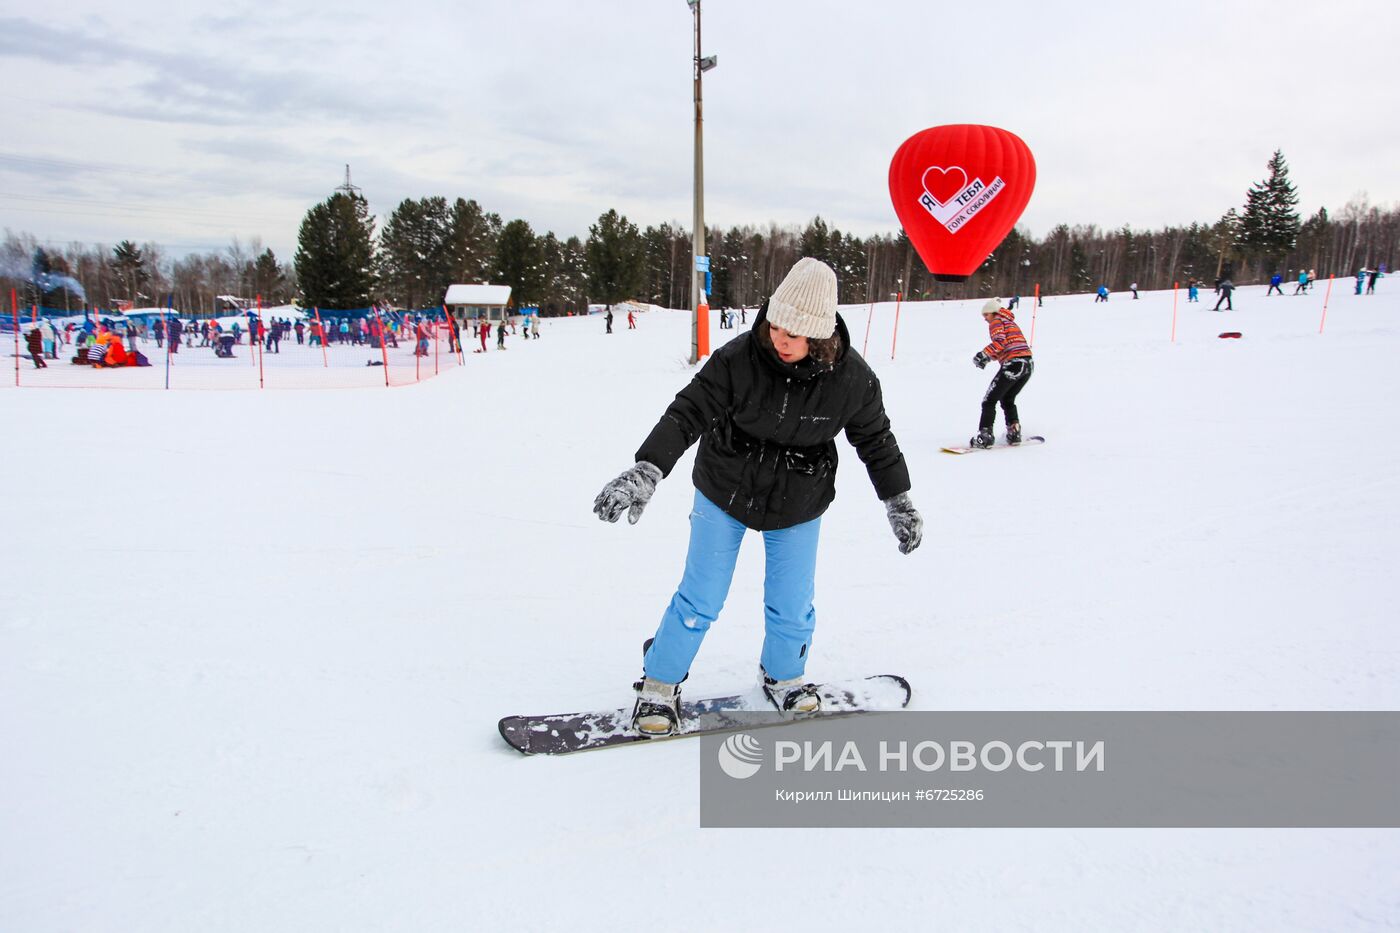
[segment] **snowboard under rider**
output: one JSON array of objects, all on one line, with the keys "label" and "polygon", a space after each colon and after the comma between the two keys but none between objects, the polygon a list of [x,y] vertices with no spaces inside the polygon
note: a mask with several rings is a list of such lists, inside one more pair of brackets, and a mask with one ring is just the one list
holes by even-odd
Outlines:
[{"label": "snowboard under rider", "polygon": [[1004,412],[1007,444],[1017,445],[1022,440],[1016,399],[1033,374],[1034,364],[1030,348],[1011,311],[1003,307],[1001,298],[992,298],[983,305],[981,312],[988,325],[991,342],[974,356],[973,361],[978,368],[982,368],[994,359],[1001,365],[983,397],[978,434],[969,440],[972,447],[988,448],[994,445],[993,429],[998,403]]},{"label": "snowboard under rider", "polygon": [[691,478],[696,486],[684,574],[646,652],[632,718],[633,729],[651,738],[680,730],[680,690],[707,631],[724,606],[745,532],[750,529],[763,533],[766,561],[764,592],[765,635],[759,669],[764,693],[777,709],[791,714],[819,711],[821,696],[804,678],[816,617],[813,605],[817,547],[822,516],[834,498],[837,455],[834,439],[842,430],[862,460],[903,553],[911,553],[922,541],[922,519],[909,498],[910,477],[884,408],[879,380],[852,346],[846,325],[836,313],[837,285],[834,270],[816,259],[800,258],[760,310],[753,328],[722,345],[678,394],[637,451],[635,465],[607,484],[595,499],[594,510],[601,520],[615,522],[625,512],[635,524],[656,488],[690,446],[700,441]]}]

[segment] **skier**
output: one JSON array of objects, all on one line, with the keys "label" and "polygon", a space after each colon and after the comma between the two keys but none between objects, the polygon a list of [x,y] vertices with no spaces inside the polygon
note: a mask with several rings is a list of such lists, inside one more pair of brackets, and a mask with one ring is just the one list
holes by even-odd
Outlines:
[{"label": "skier", "polygon": [[994,443],[993,429],[998,403],[1002,408],[1006,424],[1006,437],[1008,444],[1020,444],[1021,434],[1016,399],[1033,374],[1034,365],[1030,348],[1011,311],[1003,306],[1000,298],[992,298],[983,305],[981,313],[988,325],[991,342],[974,356],[973,362],[980,369],[994,359],[1001,365],[983,397],[978,434],[970,440],[971,447],[991,448]]},{"label": "skier", "polygon": [[1378,279],[1382,274],[1378,268],[1369,272],[1365,294],[1373,294],[1375,290],[1375,286]]},{"label": "skier", "polygon": [[605,319],[606,323],[606,333],[611,334],[613,333],[612,329],[614,317],[610,305],[606,310],[606,315]]},{"label": "skier", "polygon": [[1192,279],[1188,284],[1188,302],[1199,302],[1199,296],[1198,285],[1195,279]]},{"label": "skier", "polygon": [[1217,283],[1216,290],[1220,296],[1213,310],[1217,311],[1221,310],[1220,306],[1223,302],[1228,310],[1233,311],[1231,296],[1235,287],[1229,278],[1224,278]]},{"label": "skier", "polygon": [[1138,284],[1134,281],[1129,287],[1132,294],[1133,300],[1138,300]]},{"label": "skier", "polygon": [[1096,304],[1101,301],[1106,303],[1109,299],[1109,291],[1105,285],[1101,285],[1098,289],[1094,300]]},{"label": "skier", "polygon": [[1363,292],[1363,287],[1367,273],[1367,270],[1363,267],[1357,271],[1355,294],[1360,296]]},{"label": "skier", "polygon": [[636,321],[634,312],[630,309],[627,314],[628,329],[636,329]]},{"label": "skier", "polygon": [[1307,271],[1300,271],[1298,278],[1298,283],[1293,294],[1295,295],[1306,293],[1309,283],[1309,275]]},{"label": "skier", "polygon": [[497,329],[497,346],[498,350],[505,350],[505,340],[507,323],[504,317],[499,323]]},{"label": "skier", "polygon": [[661,480],[695,441],[701,441],[692,476],[696,488],[684,575],[645,654],[631,725],[645,737],[670,735],[680,728],[680,690],[703,639],[725,602],[745,530],[763,533],[767,562],[765,576],[765,638],[759,662],[764,693],[777,709],[798,714],[820,710],[821,696],[803,678],[816,618],[813,602],[816,554],[822,516],[835,495],[836,435],[843,430],[862,459],[903,553],[912,552],[921,542],[922,520],[909,498],[910,475],[886,417],[878,379],[852,346],[846,326],[836,313],[837,283],[833,269],[809,256],[798,261],[758,313],[754,328],[719,348],[690,383],[676,397],[636,453],[636,464],[608,483],[594,501],[594,510],[601,520],[615,522],[625,511],[635,524]]},{"label": "skier", "polygon": [[1281,273],[1275,273],[1271,276],[1269,289],[1266,293],[1266,297],[1271,296],[1275,290],[1282,296],[1283,294],[1281,287],[1282,277]]}]

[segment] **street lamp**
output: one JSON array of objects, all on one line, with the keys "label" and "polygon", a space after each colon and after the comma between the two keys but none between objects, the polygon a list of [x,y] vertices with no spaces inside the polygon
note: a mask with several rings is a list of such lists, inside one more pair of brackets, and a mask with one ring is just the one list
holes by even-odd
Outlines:
[{"label": "street lamp", "polygon": [[693,364],[709,354],[708,307],[702,286],[704,270],[700,267],[709,260],[705,252],[705,235],[703,205],[703,142],[702,74],[717,66],[717,56],[701,56],[701,0],[686,0],[694,16],[695,47],[693,60],[694,98],[693,262],[692,275],[692,344],[690,360]]}]

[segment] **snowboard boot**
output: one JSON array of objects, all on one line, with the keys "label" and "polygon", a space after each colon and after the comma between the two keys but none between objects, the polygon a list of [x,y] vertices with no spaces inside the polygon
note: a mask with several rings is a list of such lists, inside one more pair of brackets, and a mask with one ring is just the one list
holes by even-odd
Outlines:
[{"label": "snowboard boot", "polygon": [[1020,423],[1007,424],[1006,437],[1008,445],[1018,445],[1021,441],[1022,437]]},{"label": "snowboard boot", "polygon": [[821,709],[821,698],[814,684],[804,682],[802,678],[779,680],[772,678],[760,667],[764,694],[777,710],[787,713],[815,713]]},{"label": "snowboard boot", "polygon": [[638,693],[632,716],[631,726],[638,734],[648,738],[670,736],[680,731],[680,684],[669,684],[644,676],[632,686]]},{"label": "snowboard boot", "polygon": [[991,428],[980,428],[978,434],[970,439],[969,443],[971,447],[984,449],[994,446],[994,437]]}]

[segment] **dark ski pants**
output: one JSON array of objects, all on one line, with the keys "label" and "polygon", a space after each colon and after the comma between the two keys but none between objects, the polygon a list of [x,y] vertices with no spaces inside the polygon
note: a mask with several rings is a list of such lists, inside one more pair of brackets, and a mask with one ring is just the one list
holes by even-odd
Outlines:
[{"label": "dark ski pants", "polygon": [[1006,424],[1020,423],[1016,404],[1016,400],[1020,392],[1032,376],[1034,368],[1033,360],[1029,358],[1019,358],[1002,365],[993,379],[983,399],[979,429],[991,430],[995,422],[996,409],[999,403],[1004,413]]},{"label": "dark ski pants", "polygon": [[1223,293],[1217,302],[1216,306],[1212,309],[1215,311],[1219,311],[1222,303],[1226,305],[1227,310],[1233,310],[1230,293]]},{"label": "dark ski pants", "polygon": [[1266,297],[1271,296],[1276,290],[1282,297],[1284,293],[1283,293],[1280,285],[1271,284],[1268,292],[1266,292]]}]

